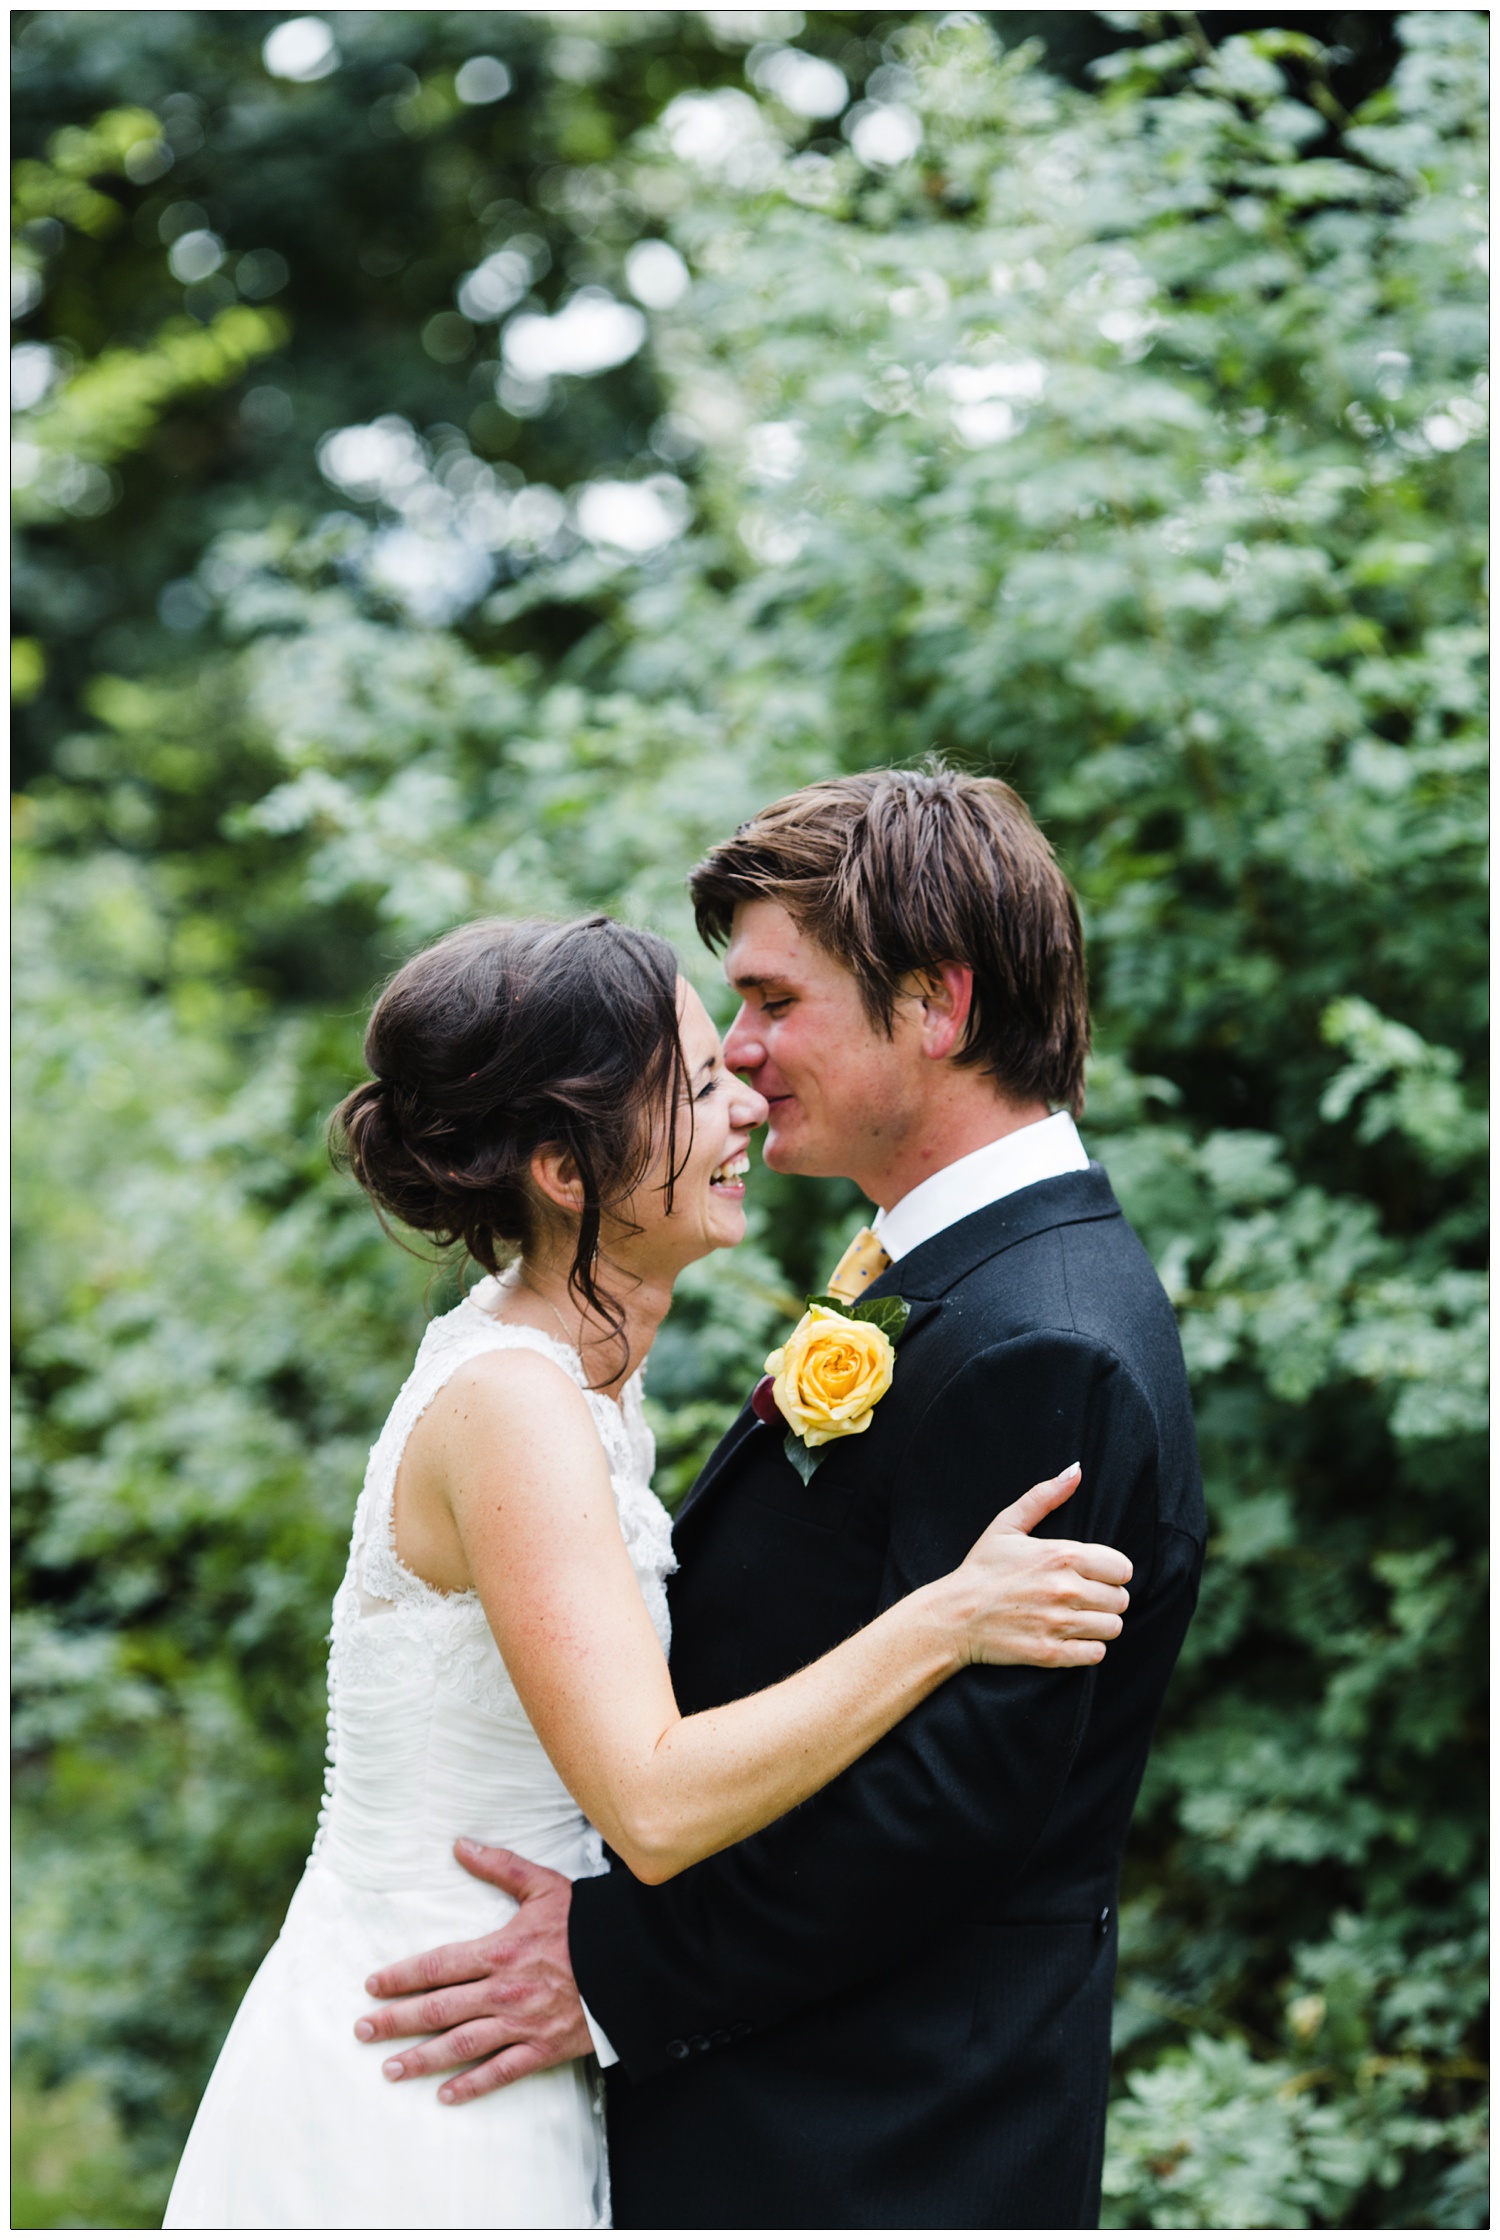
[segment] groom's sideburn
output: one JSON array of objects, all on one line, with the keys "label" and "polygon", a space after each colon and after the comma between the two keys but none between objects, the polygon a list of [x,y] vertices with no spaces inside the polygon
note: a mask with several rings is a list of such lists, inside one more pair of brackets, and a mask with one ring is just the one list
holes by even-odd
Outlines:
[{"label": "groom's sideburn", "polygon": [[1081,1459],[1081,1490],[1040,1530],[1119,1546],[1135,1566],[1125,1630],[1098,1667],[1066,1671],[973,1667],[946,1685],[828,1789],[759,1835],[654,1890],[615,1870],[574,1890],[571,1945],[580,1991],[622,2057],[607,2082],[615,2222],[619,2227],[1086,2227],[1098,2222],[1121,1854],[1156,1715],[1196,1597],[1206,1531],[1190,1407],[1175,1323],[1154,1272],[1098,1166],[1026,1188],[944,1231],[888,1270],[867,1295],[900,1294],[912,1306],[893,1385],[865,1434],[838,1445],[804,1486],[774,1431],[743,1411],[678,1516],[672,1673],[684,1713],[759,1690],[819,1656],[911,1588],[953,1567],[994,1515],[1033,1483]]}]

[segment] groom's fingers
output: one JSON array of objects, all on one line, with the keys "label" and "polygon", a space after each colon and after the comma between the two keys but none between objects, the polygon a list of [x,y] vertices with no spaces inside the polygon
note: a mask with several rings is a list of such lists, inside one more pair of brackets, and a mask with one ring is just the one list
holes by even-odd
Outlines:
[{"label": "groom's fingers", "polygon": [[493,2021],[493,1986],[488,1982],[472,1982],[413,1998],[402,1999],[357,2021],[354,2033],[364,2042],[426,2035],[481,2019]]},{"label": "groom's fingers", "polygon": [[[497,1964],[499,1952],[495,1935],[465,1943],[442,1946],[384,1967],[367,1977],[364,1988],[370,1996],[388,1999],[448,1985],[472,1983],[488,1976]],[[505,1849],[460,1837],[453,1847],[459,1863],[478,1878],[500,1888],[521,1903],[568,1890],[567,1878]]]},{"label": "groom's fingers", "polygon": [[438,2097],[450,2105],[480,2097],[550,2064],[551,2056],[524,2036],[524,2025],[489,2016],[417,2045],[408,2045],[381,2064],[381,2071],[393,2083],[410,2083],[415,2076],[439,2076],[443,2070],[455,2070],[468,2061],[482,2064],[447,2080]]},{"label": "groom's fingers", "polygon": [[[448,2104],[475,2098],[532,2071],[582,2056],[592,2049],[580,2011],[576,2019],[513,2009],[508,2013],[468,2013],[453,2028],[438,2028],[419,2044],[402,2046],[382,2063],[382,2074],[392,2083],[407,2082],[478,2062],[484,2066],[446,2083],[438,2096]],[[384,2018],[398,2021],[397,2035],[410,2035],[433,2024],[418,2018],[431,2014],[430,2002],[411,2002]]]},{"label": "groom's fingers", "polygon": [[382,2065],[383,2075],[392,2082],[402,2082],[443,2072],[493,2055],[515,2045],[525,2026],[488,2017],[475,2019],[388,2058]]},{"label": "groom's fingers", "polygon": [[490,2093],[546,2066],[546,2058],[532,2045],[520,2044],[507,2047],[491,2059],[454,2077],[439,2090],[438,2099],[448,2105],[459,2105]]},{"label": "groom's fingers", "polygon": [[567,1879],[502,1847],[488,1845],[466,1837],[459,1837],[453,1847],[458,1861],[472,1875],[501,1889],[522,1903],[545,1894],[552,1887]]},{"label": "groom's fingers", "polygon": [[436,1948],[385,1967],[369,1975],[363,1987],[370,1996],[388,1998],[423,1991],[435,1986],[472,1983],[490,1975],[494,1964],[494,1938],[488,1938]]}]

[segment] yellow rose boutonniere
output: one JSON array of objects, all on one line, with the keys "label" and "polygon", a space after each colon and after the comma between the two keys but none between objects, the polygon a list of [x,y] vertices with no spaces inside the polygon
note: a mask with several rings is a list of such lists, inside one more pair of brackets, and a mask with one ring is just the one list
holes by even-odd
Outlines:
[{"label": "yellow rose boutonniere", "polygon": [[755,1397],[756,1412],[769,1421],[773,1411],[787,1427],[786,1454],[807,1482],[830,1442],[866,1431],[875,1407],[891,1386],[895,1367],[894,1337],[898,1337],[909,1312],[903,1300],[887,1298],[846,1306],[827,1295],[814,1298],[792,1334],[765,1360],[769,1392],[762,1386]]}]

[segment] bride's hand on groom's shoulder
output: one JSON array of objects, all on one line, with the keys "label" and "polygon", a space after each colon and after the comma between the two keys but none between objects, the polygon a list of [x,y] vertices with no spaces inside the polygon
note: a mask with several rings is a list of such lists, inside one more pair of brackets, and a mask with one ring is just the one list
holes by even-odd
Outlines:
[{"label": "bride's hand on groom's shoulder", "polygon": [[1125,1556],[1111,1547],[1052,1537],[1030,1538],[1036,1526],[1074,1493],[1082,1476],[1078,1464],[1037,1484],[994,1518],[950,1580],[966,1599],[963,1623],[971,1663],[1065,1668],[1097,1664],[1122,1630],[1133,1566]]},{"label": "bride's hand on groom's shoulder", "polygon": [[518,1899],[520,1909],[503,1927],[479,1939],[440,1947],[380,1969],[366,1979],[365,1991],[391,2003],[360,2018],[354,2032],[364,2042],[420,2038],[425,2042],[404,2047],[383,2064],[385,2076],[397,2083],[476,2063],[444,2084],[437,2097],[450,2106],[472,2100],[532,2073],[594,2051],[569,1960],[568,1921],[572,1884],[566,1877],[508,1851],[461,1839],[454,1850],[465,1869]]}]

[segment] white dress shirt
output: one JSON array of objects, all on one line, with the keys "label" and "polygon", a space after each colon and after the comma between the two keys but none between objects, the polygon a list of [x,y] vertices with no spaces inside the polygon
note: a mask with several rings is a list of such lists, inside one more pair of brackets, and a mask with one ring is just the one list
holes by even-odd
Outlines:
[{"label": "white dress shirt", "polygon": [[879,1212],[871,1225],[884,1250],[896,1261],[961,1219],[1027,1186],[1088,1167],[1089,1161],[1071,1116],[1064,1111],[1011,1132],[942,1168],[907,1193],[894,1207]]},{"label": "white dress shirt", "polygon": [[[961,1219],[1031,1184],[1088,1168],[1089,1161],[1070,1114],[1061,1112],[1016,1130],[935,1172],[889,1209],[878,1212],[873,1230],[894,1262]],[[613,2066],[619,2060],[613,2046],[582,2000],[585,2020],[601,2067]]]},{"label": "white dress shirt", "polygon": [[580,2004],[599,2066],[604,2068],[618,2064],[619,2057],[611,2042],[580,1996]]}]

